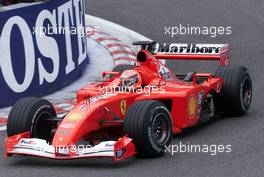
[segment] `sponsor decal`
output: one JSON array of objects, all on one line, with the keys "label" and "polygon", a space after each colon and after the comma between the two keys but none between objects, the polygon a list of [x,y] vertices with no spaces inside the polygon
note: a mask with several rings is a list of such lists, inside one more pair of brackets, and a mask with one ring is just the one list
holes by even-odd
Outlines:
[{"label": "sponsor decal", "polygon": [[124,148],[117,150],[116,151],[115,155],[117,159],[119,159],[123,156],[124,156],[127,150],[125,146]]},{"label": "sponsor decal", "polygon": [[36,145],[37,143],[31,140],[28,140],[22,139],[20,143],[22,144],[29,145]]},{"label": "sponsor decal", "polygon": [[117,94],[105,94],[101,95],[89,98],[90,100],[91,105],[93,103],[95,103],[100,100],[109,98],[116,95]]},{"label": "sponsor decal", "polygon": [[71,112],[73,113],[69,113],[66,118],[67,120],[76,121],[80,120],[85,117],[84,116],[82,113],[76,112]]},{"label": "sponsor decal", "polygon": [[70,135],[71,133],[71,131],[69,130],[59,130],[58,133],[60,135]]},{"label": "sponsor decal", "polygon": [[60,125],[60,127],[65,128],[70,128],[68,129],[74,128],[77,126],[74,124],[68,123],[64,123]]},{"label": "sponsor decal", "polygon": [[120,104],[120,108],[122,115],[125,115],[126,111],[126,105],[127,107],[126,102],[126,100],[121,100]]},{"label": "sponsor decal", "polygon": [[188,113],[189,117],[194,117],[196,115],[197,107],[197,103],[195,95],[191,95],[189,99],[188,106]]},{"label": "sponsor decal", "polygon": [[114,147],[114,144],[110,144],[109,143],[105,144],[105,147]]},{"label": "sponsor decal", "polygon": [[187,44],[169,43],[165,43],[161,44],[157,43],[154,50],[154,53],[162,53],[181,54],[220,54],[221,48],[225,46],[224,44]]}]

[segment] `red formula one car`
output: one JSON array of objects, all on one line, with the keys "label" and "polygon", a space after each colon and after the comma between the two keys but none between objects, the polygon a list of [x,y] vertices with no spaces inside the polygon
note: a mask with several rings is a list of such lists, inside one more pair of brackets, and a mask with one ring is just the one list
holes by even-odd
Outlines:
[{"label": "red formula one car", "polygon": [[[9,115],[7,127],[8,136],[5,143],[6,155],[20,154],[44,157],[56,159],[68,159],[94,157],[112,157],[116,160],[122,160],[135,155],[147,157],[157,157],[162,155],[171,141],[173,134],[179,133],[184,129],[206,121],[218,115],[226,114],[234,116],[242,116],[247,112],[251,104],[252,92],[251,80],[247,68],[240,66],[227,66],[229,62],[229,54],[228,45],[204,44],[160,44],[153,42],[136,42],[135,45],[141,45],[142,49],[137,54],[137,62],[135,66],[119,65],[111,72],[103,72],[104,80],[87,86],[77,91],[77,102],[75,107],[64,116],[57,117],[54,108],[48,101],[37,98],[23,98],[14,105]],[[205,73],[189,73],[185,75],[174,75],[159,59],[176,60],[218,60],[220,65],[215,74]]]}]

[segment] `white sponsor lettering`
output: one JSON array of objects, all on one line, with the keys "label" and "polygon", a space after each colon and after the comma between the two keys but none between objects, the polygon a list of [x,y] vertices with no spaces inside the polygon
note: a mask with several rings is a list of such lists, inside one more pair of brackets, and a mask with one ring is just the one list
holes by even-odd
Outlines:
[{"label": "white sponsor lettering", "polygon": [[[0,65],[2,72],[2,73],[7,84],[14,92],[22,92],[26,90],[30,85],[34,75],[35,65],[35,57],[34,46],[31,32],[25,20],[22,18],[18,16],[14,16],[7,21],[0,35],[0,57],[1,55]],[[25,74],[24,79],[22,83],[19,83],[16,78],[14,72],[11,59],[11,49],[10,45],[11,41],[12,30],[14,26],[17,26],[22,36],[23,40],[25,56]],[[23,58],[22,55],[21,58]]]},{"label": "white sponsor lettering", "polygon": [[[84,28],[84,4],[83,0],[71,0],[51,11],[44,9],[38,15],[33,30],[22,17],[16,16],[9,18],[3,26],[2,32],[0,34],[0,67],[5,81],[11,90],[17,93],[25,92],[30,86],[32,83],[34,77],[38,78],[39,84],[40,86],[45,82],[52,83],[57,79],[60,72],[62,72],[66,75],[73,71],[77,65],[80,65],[87,58],[86,37],[85,35],[77,35],[76,40],[72,40],[74,36],[67,32],[60,30],[69,29],[73,26],[77,28]],[[12,58],[11,44],[11,40],[14,35],[14,26],[20,31],[23,40],[22,43],[24,47],[24,53],[26,55],[19,58]],[[58,35],[64,35],[66,49],[60,51],[59,47],[62,45],[61,40],[57,40],[53,35],[47,35],[45,29],[47,23],[52,27],[60,29]],[[25,58],[25,62],[24,77],[23,81],[18,81],[13,68],[17,63],[13,61]],[[60,63],[61,52],[66,52],[66,66],[64,71],[60,71],[61,61]],[[48,68],[44,64],[48,62],[52,67]],[[76,47],[77,51],[73,53],[73,47]],[[37,56],[37,51],[40,51],[41,56]],[[78,51],[78,55],[72,56]],[[85,33],[84,29],[81,33]],[[38,73],[38,77],[34,75]],[[35,46],[33,41],[36,41]],[[19,43],[22,41],[15,41]],[[78,41],[75,43],[72,41]]]}]

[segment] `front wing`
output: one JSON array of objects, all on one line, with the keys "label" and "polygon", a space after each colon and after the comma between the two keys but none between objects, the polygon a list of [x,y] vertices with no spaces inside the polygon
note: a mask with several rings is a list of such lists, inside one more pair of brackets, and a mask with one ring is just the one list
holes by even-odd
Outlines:
[{"label": "front wing", "polygon": [[5,155],[10,156],[14,154],[35,156],[40,157],[55,159],[76,159],[81,158],[104,157],[111,157],[115,160],[123,160],[128,158],[132,156],[136,153],[134,144],[133,144],[131,139],[125,136],[120,138],[116,141],[105,141],[98,144],[94,146],[77,146],[73,145],[69,146],[60,146],[56,147],[47,143],[46,140],[39,139],[35,138],[30,138],[30,132],[26,132],[7,138],[5,144]]}]

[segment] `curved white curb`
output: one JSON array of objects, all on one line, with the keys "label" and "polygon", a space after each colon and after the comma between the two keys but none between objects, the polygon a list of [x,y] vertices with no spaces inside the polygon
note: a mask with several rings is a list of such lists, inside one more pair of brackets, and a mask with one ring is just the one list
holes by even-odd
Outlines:
[{"label": "curved white curb", "polygon": [[116,38],[109,35],[103,32],[100,29],[90,26],[86,28],[89,28],[88,37],[94,40],[99,44],[103,46],[104,48],[108,50],[108,52],[112,55],[114,64],[116,67],[116,65],[125,64],[129,64],[133,65],[136,60],[135,53],[131,50],[129,46],[124,43],[120,41]]}]

